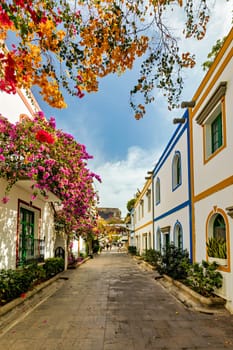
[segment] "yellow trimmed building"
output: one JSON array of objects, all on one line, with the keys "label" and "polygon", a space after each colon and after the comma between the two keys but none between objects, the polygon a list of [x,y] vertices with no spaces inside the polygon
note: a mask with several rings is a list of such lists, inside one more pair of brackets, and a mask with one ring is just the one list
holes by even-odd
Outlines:
[{"label": "yellow trimmed building", "polygon": [[134,237],[134,243],[136,247],[137,251],[140,255],[147,250],[154,247],[153,221],[152,219],[153,213],[152,205],[153,207],[152,198],[152,178],[150,175],[149,178],[146,178],[146,182],[141,192],[138,192],[136,201],[134,207],[133,215]]},{"label": "yellow trimmed building", "polygon": [[[202,81],[193,98],[195,102],[195,107],[189,110],[190,120],[190,144],[191,180],[192,220],[192,239],[193,255],[194,261],[208,260],[209,261],[216,260],[220,266],[223,277],[223,286],[218,294],[226,300],[226,307],[233,313],[233,207],[233,30],[232,28],[214,62]],[[207,243],[209,247],[207,250]]]}]

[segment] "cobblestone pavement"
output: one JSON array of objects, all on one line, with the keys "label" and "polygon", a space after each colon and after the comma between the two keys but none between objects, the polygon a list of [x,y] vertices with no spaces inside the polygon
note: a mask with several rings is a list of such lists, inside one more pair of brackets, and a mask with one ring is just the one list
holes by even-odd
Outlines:
[{"label": "cobblestone pavement", "polygon": [[208,314],[192,311],[186,308],[166,291],[154,278],[154,271],[143,271],[131,257],[124,253],[113,251],[108,251],[88,261],[75,270],[70,270],[65,273],[69,278],[54,295],[46,300],[7,331],[0,338],[0,350],[119,350],[142,350],[146,349],[161,350],[192,350],[196,349],[211,350],[233,349],[233,317],[226,310],[219,314]]}]

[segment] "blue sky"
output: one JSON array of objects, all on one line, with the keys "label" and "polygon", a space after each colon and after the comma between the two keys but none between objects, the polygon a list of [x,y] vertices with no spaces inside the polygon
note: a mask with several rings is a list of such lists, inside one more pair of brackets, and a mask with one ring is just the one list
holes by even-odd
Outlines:
[{"label": "blue sky", "polygon": [[[88,164],[89,168],[99,174],[103,182],[95,184],[100,196],[100,207],[115,207],[121,209],[123,218],[127,211],[126,207],[127,201],[133,198],[138,188],[142,188],[145,182],[145,177],[148,170],[152,170],[168,141],[175,129],[172,121],[174,117],[179,117],[185,112],[179,109],[169,112],[161,91],[156,91],[156,101],[148,107],[145,117],[138,121],[134,119],[134,114],[129,105],[129,92],[137,81],[138,73],[138,64],[136,63],[135,68],[121,76],[112,75],[101,80],[98,93],[86,94],[82,100],[66,95],[66,101],[68,108],[61,110],[53,109],[43,102],[39,94],[33,91],[38,102],[47,117],[55,116],[57,123],[57,127],[72,134],[78,142],[85,144],[89,153],[95,157]],[[180,40],[180,46],[188,51],[192,51],[196,53],[198,63],[195,68],[186,71],[184,75],[185,81],[182,100],[190,100],[201,82],[204,74],[200,64],[206,60],[207,55],[216,40],[227,34],[231,28],[232,8],[232,3],[221,0],[216,0],[206,38],[202,41]],[[173,16],[173,26],[178,37],[182,27],[182,16],[174,11]]]}]

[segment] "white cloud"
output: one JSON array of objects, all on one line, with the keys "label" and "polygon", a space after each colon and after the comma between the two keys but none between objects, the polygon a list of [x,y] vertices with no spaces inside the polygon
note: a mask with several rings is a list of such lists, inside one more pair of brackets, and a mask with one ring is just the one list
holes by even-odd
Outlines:
[{"label": "white cloud", "polygon": [[145,178],[148,170],[152,170],[161,153],[161,149],[151,150],[147,150],[134,146],[129,148],[126,159],[115,162],[108,162],[95,168],[94,171],[100,175],[102,179],[102,184],[97,184],[96,187],[100,196],[100,207],[115,207],[120,209],[122,213],[122,217],[125,217],[127,211],[126,206],[128,201],[133,198],[138,188],[141,189],[145,182]]},{"label": "white cloud", "polygon": [[[145,182],[145,178],[148,170],[152,170],[156,162],[164,149],[160,144],[156,149],[152,150],[145,149],[134,146],[129,148],[125,159],[114,162],[101,163],[95,162],[95,167],[94,171],[100,175],[102,179],[102,184],[97,184],[96,186],[100,196],[100,207],[116,207],[120,209],[124,218],[127,211],[126,206],[128,201],[133,198],[138,188],[141,190]],[[217,40],[228,34],[231,27],[231,22],[232,4],[229,2],[222,1],[214,1],[214,6],[211,6],[211,19],[207,29],[207,33],[205,39],[199,41],[195,39],[180,40],[179,44],[181,50],[188,51],[195,53],[198,62],[195,68],[185,73],[185,83],[183,96],[188,99],[192,98],[204,75],[201,65],[206,59],[208,53]],[[184,111],[175,111],[168,113],[167,108],[164,103],[164,99],[162,97],[160,106],[156,105],[155,108],[158,115],[170,121],[179,113],[183,114]],[[176,11],[176,17],[175,25],[177,37],[181,35],[184,22],[182,16]],[[158,96],[162,93],[158,91]],[[104,157],[98,157],[99,160]],[[168,136],[167,142],[170,141]]]}]

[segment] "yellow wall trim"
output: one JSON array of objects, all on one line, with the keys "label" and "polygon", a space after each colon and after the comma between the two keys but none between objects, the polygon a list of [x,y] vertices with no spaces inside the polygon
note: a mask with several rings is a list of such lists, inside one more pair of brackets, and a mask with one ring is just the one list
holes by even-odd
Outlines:
[{"label": "yellow wall trim", "polygon": [[147,180],[146,184],[144,186],[142,191],[138,197],[137,198],[135,202],[134,208],[136,208],[136,206],[137,206],[139,202],[142,198],[148,189],[152,181],[152,177],[151,179]]},{"label": "yellow wall trim", "polygon": [[152,220],[148,222],[143,225],[138,227],[138,228],[135,229],[135,232],[147,226],[152,224],[154,222]]},{"label": "yellow wall trim", "polygon": [[193,109],[192,113],[193,117],[197,112],[203,103],[206,99],[206,97],[209,92],[213,87],[213,86],[229,62],[232,58],[233,54],[233,47],[230,51],[224,60],[224,61],[219,69],[216,73],[215,76],[214,75],[216,68],[223,56],[227,49],[230,45],[233,39],[233,29],[232,29],[229,34],[217,56],[215,60],[207,73],[203,79],[193,98],[194,101],[197,100],[201,93],[205,88],[206,84],[207,85],[211,78],[211,76],[215,77],[213,79],[200,100]]},{"label": "yellow wall trim", "polygon": [[197,202],[219,191],[224,189],[229,186],[233,185],[233,176],[229,176],[231,177],[227,178],[213,186],[195,196],[194,197],[194,202]]}]

